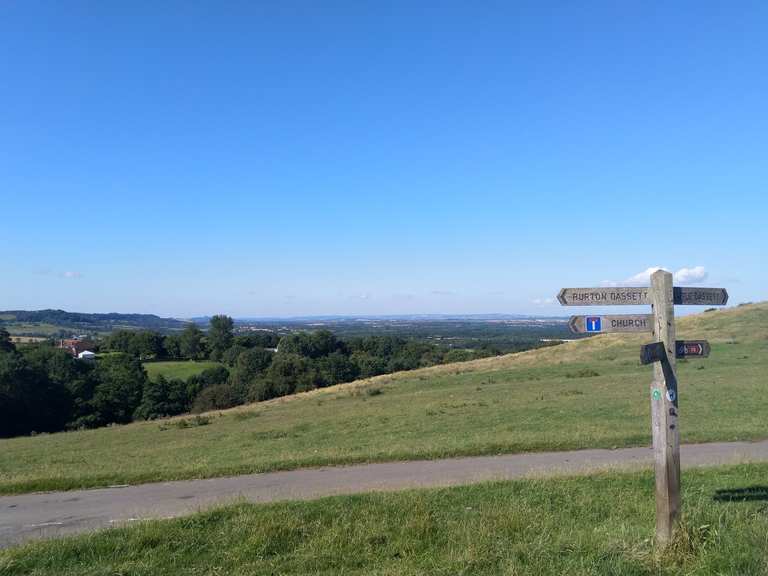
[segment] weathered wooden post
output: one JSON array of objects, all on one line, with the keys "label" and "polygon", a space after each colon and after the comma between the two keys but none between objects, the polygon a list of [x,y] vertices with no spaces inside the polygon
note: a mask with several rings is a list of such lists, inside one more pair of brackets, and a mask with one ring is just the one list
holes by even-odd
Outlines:
[{"label": "weathered wooden post", "polygon": [[678,421],[678,394],[675,367],[676,348],[672,273],[659,270],[651,275],[651,301],[653,316],[653,333],[657,342],[662,343],[664,351],[659,361],[654,363],[654,376],[651,386],[651,411],[655,472],[656,508],[656,538],[659,543],[666,543],[671,540],[675,525],[679,517],[681,504],[680,493],[680,449]]}]

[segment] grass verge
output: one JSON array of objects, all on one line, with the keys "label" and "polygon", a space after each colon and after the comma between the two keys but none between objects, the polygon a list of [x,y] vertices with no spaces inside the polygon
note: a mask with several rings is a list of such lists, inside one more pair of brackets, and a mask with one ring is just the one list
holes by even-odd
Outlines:
[{"label": "grass verge", "polygon": [[0,574],[10,575],[187,574],[376,575],[466,574],[481,575],[645,575],[712,574],[765,575],[768,571],[768,464],[687,471],[684,478],[684,520],[672,546],[663,551],[655,548],[651,539],[654,522],[653,481],[651,472],[609,473],[592,476],[482,484],[464,487],[327,498],[314,501],[260,505],[240,504],[175,520],[153,521],[81,536],[31,544],[0,552]]}]

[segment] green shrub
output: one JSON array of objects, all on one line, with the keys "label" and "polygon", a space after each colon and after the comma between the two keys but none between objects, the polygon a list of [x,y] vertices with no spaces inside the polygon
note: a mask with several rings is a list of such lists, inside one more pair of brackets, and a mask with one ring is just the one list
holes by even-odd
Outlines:
[{"label": "green shrub", "polygon": [[593,369],[589,368],[584,368],[574,372],[569,372],[565,374],[566,378],[585,378],[601,376],[598,372]]},{"label": "green shrub", "polygon": [[235,406],[239,403],[237,395],[233,387],[228,384],[219,384],[208,387],[202,390],[195,398],[192,405],[192,412],[197,413],[214,410],[226,409]]},{"label": "green shrub", "polygon": [[194,427],[204,426],[211,423],[211,418],[207,416],[196,415],[195,417],[189,419],[185,418],[168,422],[160,425],[159,429],[162,431],[172,428],[183,429]]}]

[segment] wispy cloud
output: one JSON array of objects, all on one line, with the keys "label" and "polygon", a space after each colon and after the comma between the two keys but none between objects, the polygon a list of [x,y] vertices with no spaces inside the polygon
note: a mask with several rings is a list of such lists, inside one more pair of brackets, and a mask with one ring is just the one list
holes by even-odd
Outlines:
[{"label": "wispy cloud", "polygon": [[70,279],[79,279],[83,277],[82,273],[78,271],[68,270],[70,271],[58,271],[54,269],[50,268],[46,268],[42,269],[39,269],[34,272],[35,275],[44,276],[55,278]]},{"label": "wispy cloud", "polygon": [[[673,281],[677,284],[696,284],[705,281],[709,274],[703,266],[695,266],[693,267],[684,267],[673,273]],[[650,278],[653,273],[659,270],[669,270],[666,268],[657,266],[648,268],[624,280],[618,281],[608,280],[601,283],[604,286],[612,287],[629,286],[646,285],[650,284]]]},{"label": "wispy cloud", "polygon": [[554,304],[555,300],[554,298],[549,297],[547,298],[536,298],[532,300],[532,304],[539,306],[544,306]]},{"label": "wispy cloud", "polygon": [[366,292],[367,293],[365,293],[350,295],[347,297],[351,300],[358,300],[365,301],[373,299],[371,294]]},{"label": "wispy cloud", "polygon": [[432,295],[443,296],[451,296],[455,295],[455,291],[440,289],[436,289],[438,290],[432,290],[431,293]]}]

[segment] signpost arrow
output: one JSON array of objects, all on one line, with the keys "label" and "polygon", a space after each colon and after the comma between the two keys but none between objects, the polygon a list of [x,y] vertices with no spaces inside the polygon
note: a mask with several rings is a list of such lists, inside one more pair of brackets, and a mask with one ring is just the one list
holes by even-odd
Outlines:
[{"label": "signpost arrow", "polygon": [[[704,340],[689,341],[679,340],[675,340],[675,358],[702,357],[708,357],[711,349],[708,341]],[[641,363],[646,364],[661,361],[667,358],[665,350],[662,341],[641,346]]]},{"label": "signpost arrow", "polygon": [[721,288],[704,288],[682,287],[677,287],[673,289],[673,298],[674,304],[685,305],[725,305],[728,300],[728,294],[726,290]]},{"label": "signpost arrow", "polygon": [[650,290],[646,287],[622,287],[604,288],[564,288],[559,292],[558,297],[559,302],[563,305],[587,305],[591,306],[600,305],[638,305],[651,303],[649,298]]},{"label": "signpost arrow", "polygon": [[[599,287],[595,288],[563,288],[558,295],[558,300],[562,305],[583,306],[618,305],[642,305],[651,304],[650,295],[650,289],[646,287]],[[673,291],[673,303],[680,305],[725,305],[728,300],[728,294],[726,290],[721,288],[709,288],[675,287]]]},{"label": "signpost arrow", "polygon": [[683,341],[678,340],[676,343],[676,358],[697,357],[708,357],[711,349],[707,340]]},{"label": "signpost arrow", "polygon": [[641,314],[637,315],[607,315],[585,316],[570,316],[569,323],[570,330],[574,333],[590,333],[595,334],[600,333],[619,332],[623,333],[634,332],[652,332],[653,328],[653,314]]}]

